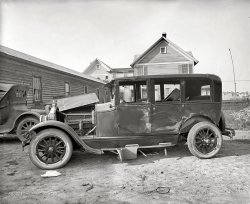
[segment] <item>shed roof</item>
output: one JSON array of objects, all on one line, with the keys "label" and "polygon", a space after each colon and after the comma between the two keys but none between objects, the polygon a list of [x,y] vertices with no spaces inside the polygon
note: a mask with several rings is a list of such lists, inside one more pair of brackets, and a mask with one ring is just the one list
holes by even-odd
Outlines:
[{"label": "shed roof", "polygon": [[14,50],[10,48],[0,45],[0,53],[4,53],[4,54],[28,61],[37,64],[42,65],[50,69],[58,71],[72,75],[86,79],[97,82],[102,84],[106,84],[103,81],[76,71],[59,65],[43,60],[27,54],[23,53],[19,51]]}]

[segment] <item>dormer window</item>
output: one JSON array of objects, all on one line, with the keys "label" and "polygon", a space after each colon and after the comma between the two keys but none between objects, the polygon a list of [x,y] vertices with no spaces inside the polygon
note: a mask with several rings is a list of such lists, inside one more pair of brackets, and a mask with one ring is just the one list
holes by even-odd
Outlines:
[{"label": "dormer window", "polygon": [[162,54],[166,54],[167,52],[167,47],[160,47],[160,53]]}]

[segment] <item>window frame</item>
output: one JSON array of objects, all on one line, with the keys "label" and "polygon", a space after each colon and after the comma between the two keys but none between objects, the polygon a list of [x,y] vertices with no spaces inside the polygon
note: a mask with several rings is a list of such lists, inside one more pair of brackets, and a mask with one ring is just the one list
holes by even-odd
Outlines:
[{"label": "window frame", "polygon": [[88,94],[88,86],[87,85],[83,85],[83,94]]},{"label": "window frame", "polygon": [[[65,96],[70,96],[70,83],[69,82],[64,82],[64,92],[65,92]],[[67,90],[66,90],[66,85],[68,85],[68,92],[67,92]],[[68,93],[68,94],[67,94]]]},{"label": "window frame", "polygon": [[[183,91],[184,89],[183,98],[183,102],[186,103],[207,103],[214,102],[214,81],[212,79],[204,78],[205,79],[199,78],[187,78],[183,80],[184,82]],[[198,100],[187,100],[186,92],[187,86],[187,81],[188,81],[191,80],[194,82],[193,80],[198,80],[202,81],[206,80],[210,83],[209,84],[205,84],[198,87],[200,87],[200,96],[198,97],[202,97],[201,92],[201,88],[206,85],[210,85],[210,96],[209,100],[199,99],[201,100],[196,99]],[[207,96],[202,96],[205,97]]]},{"label": "window frame", "polygon": [[[163,47],[160,47],[160,54],[167,54],[167,46]],[[162,52],[162,50],[163,50],[163,51]]]},{"label": "window frame", "polygon": [[[173,81],[174,80],[169,79],[157,79],[156,78],[156,81],[154,79],[153,87],[154,95],[154,103],[157,104],[171,104],[182,103],[183,99],[182,98],[183,93],[182,88],[182,79],[177,79]],[[169,101],[161,101],[163,100],[171,94],[174,89],[165,97],[165,85],[179,85],[179,88],[178,88],[180,92],[179,100]],[[155,98],[155,89],[158,84],[160,87],[160,96],[161,100],[160,101],[156,101]],[[162,81],[160,82],[156,82],[157,80],[158,80]],[[177,82],[179,83],[176,83]]]},{"label": "window frame", "polygon": [[[133,86],[133,93],[134,101],[130,102],[123,103],[127,105],[130,104],[134,105],[139,104],[144,104],[149,103],[150,99],[149,90],[150,90],[148,80],[140,80],[138,81],[116,81],[114,85],[115,91],[114,93],[115,97],[115,105],[122,105],[124,104],[120,102],[120,86]],[[142,99],[141,96],[142,93],[139,93],[138,90],[141,90],[142,86],[146,86],[146,90],[145,91],[147,95],[146,100],[147,101],[137,101]]]},{"label": "window frame", "polygon": [[96,70],[100,70],[100,64],[98,62],[96,65]]},{"label": "window frame", "polygon": [[[34,103],[38,103],[42,102],[42,85],[41,76],[38,76],[34,75],[33,77],[32,84],[33,101]],[[39,81],[39,83],[40,89],[36,89],[34,85],[35,85],[35,79],[38,79]],[[39,95],[39,99],[36,99],[35,94],[35,90],[38,90],[40,92]]]},{"label": "window frame", "polygon": [[100,99],[100,89],[98,88],[96,88],[96,94],[98,99]]}]

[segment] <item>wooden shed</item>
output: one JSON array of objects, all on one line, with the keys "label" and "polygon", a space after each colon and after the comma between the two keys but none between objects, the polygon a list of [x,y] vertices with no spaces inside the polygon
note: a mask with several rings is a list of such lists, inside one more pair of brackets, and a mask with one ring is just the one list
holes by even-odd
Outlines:
[{"label": "wooden shed", "polygon": [[48,103],[53,99],[68,96],[72,96],[89,93],[96,93],[101,103],[102,102],[106,102],[108,99],[108,92],[104,87],[105,83],[102,81],[92,77],[65,67],[57,65],[47,61],[34,57],[12,49],[0,45],[0,83],[9,84],[24,84],[29,86],[29,90],[27,96],[27,100],[28,108],[43,108],[44,105]]}]

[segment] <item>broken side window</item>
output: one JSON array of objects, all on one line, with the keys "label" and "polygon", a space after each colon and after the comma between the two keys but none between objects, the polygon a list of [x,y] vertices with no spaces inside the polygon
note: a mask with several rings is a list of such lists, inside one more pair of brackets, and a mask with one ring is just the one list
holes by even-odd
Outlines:
[{"label": "broken side window", "polygon": [[138,102],[136,103],[146,102],[148,101],[146,81],[142,81],[138,82],[129,82],[120,83],[119,86],[119,91],[120,103],[125,103]]},{"label": "broken side window", "polygon": [[134,86],[132,85],[120,85],[119,88],[120,103],[135,102],[134,91]]},{"label": "broken side window", "polygon": [[169,81],[166,79],[159,79],[155,81],[155,101],[158,102],[163,102],[176,101],[180,101],[181,95],[180,86],[180,82],[179,80]]}]

